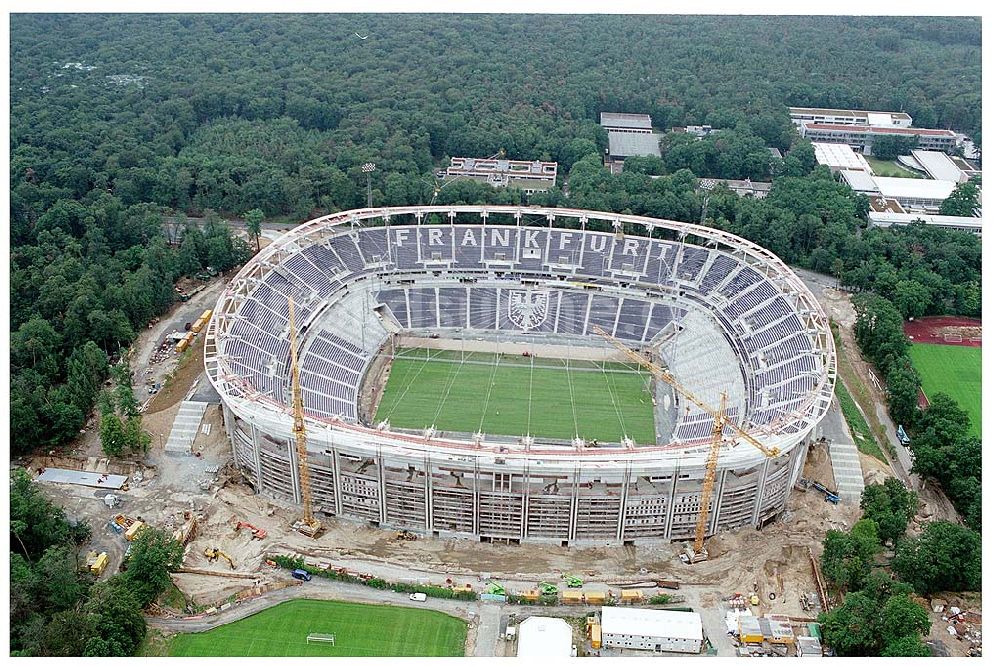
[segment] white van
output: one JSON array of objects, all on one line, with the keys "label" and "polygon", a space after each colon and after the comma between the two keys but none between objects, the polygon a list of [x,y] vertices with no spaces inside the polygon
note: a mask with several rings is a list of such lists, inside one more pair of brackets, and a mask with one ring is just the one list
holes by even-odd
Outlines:
[{"label": "white van", "polygon": [[427,597],[426,593],[417,592],[409,595],[409,598],[411,601],[424,602],[426,601]]}]

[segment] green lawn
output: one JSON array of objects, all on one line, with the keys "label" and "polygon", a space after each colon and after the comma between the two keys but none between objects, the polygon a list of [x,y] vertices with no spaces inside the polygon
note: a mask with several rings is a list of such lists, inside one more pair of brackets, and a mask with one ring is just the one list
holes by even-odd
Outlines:
[{"label": "green lawn", "polygon": [[903,168],[897,164],[892,160],[881,160],[868,156],[866,158],[876,176],[889,177],[923,178],[924,177],[912,171]]},{"label": "green lawn", "polygon": [[971,422],[971,429],[977,437],[981,437],[982,411],[982,349],[977,347],[929,344],[913,344],[910,350],[912,360],[921,377],[923,390],[929,399],[934,393],[941,392],[946,393],[959,403],[969,414]]},{"label": "green lawn", "polygon": [[[468,626],[460,619],[435,611],[387,606],[313,600],[292,600],[233,623],[221,626],[202,633],[179,634],[173,638],[169,648],[170,656],[194,657],[199,656],[268,656],[272,657],[293,656],[327,657],[336,656],[431,656],[463,656]],[[306,643],[306,636],[311,633],[335,634],[335,645]]]},{"label": "green lawn", "polygon": [[638,444],[651,444],[655,441],[652,397],[647,389],[648,374],[626,364],[531,358],[508,355],[478,354],[415,349],[398,351],[375,420],[389,419],[394,427],[418,429],[433,425],[439,430],[470,433],[481,432],[499,435],[524,435],[567,440],[578,436],[585,440],[617,442],[626,434]]},{"label": "green lawn", "polygon": [[864,417],[843,381],[838,377],[835,387],[835,392],[857,448],[863,453],[877,458],[883,462],[887,462]]}]

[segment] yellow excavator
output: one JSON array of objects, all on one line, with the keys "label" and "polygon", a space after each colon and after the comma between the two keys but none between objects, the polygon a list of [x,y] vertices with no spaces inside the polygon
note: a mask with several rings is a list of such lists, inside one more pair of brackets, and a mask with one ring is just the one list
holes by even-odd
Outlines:
[{"label": "yellow excavator", "polygon": [[768,458],[778,456],[780,452],[777,448],[767,446],[752,436],[735,421],[727,415],[726,410],[728,396],[724,390],[721,394],[718,408],[713,407],[704,402],[683,386],[671,373],[650,360],[643,354],[629,347],[616,339],[598,326],[594,326],[593,331],[616,348],[629,359],[648,370],[653,376],[665,382],[694,405],[713,416],[713,425],[705,476],[703,481],[693,547],[687,548],[682,560],[690,564],[706,560],[709,557],[704,545],[712,492],[714,488],[720,450],[724,439],[724,430],[728,427],[741,439],[746,441],[757,448]]},{"label": "yellow excavator", "polygon": [[296,330],[293,299],[288,297],[292,392],[293,430],[296,446],[300,489],[303,507],[303,516],[292,525],[293,529],[308,537],[315,538],[322,532],[322,524],[314,516],[312,510],[311,492],[304,421],[304,410],[300,384],[297,357]]},{"label": "yellow excavator", "polygon": [[217,548],[206,548],[204,552],[205,557],[211,562],[213,563],[220,557],[225,559],[229,564],[232,571],[236,568],[233,558],[225,552]]}]

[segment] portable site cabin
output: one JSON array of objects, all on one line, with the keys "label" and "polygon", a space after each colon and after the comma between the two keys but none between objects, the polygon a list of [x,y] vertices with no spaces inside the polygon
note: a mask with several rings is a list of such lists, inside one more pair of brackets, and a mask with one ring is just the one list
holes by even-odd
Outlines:
[{"label": "portable site cabin", "polygon": [[583,591],[579,590],[566,590],[561,593],[561,601],[565,604],[583,604],[585,599]]},{"label": "portable site cabin", "polygon": [[739,637],[742,643],[762,643],[764,638],[759,619],[754,616],[739,616]]},{"label": "portable site cabin", "polygon": [[587,604],[592,605],[602,605],[606,603],[608,599],[608,596],[606,592],[589,591],[584,591],[584,599]]},{"label": "portable site cabin", "polygon": [[679,652],[697,654],[701,652],[703,644],[703,629],[700,615],[694,612],[642,609],[604,606],[601,613],[602,646],[606,648],[613,647],[636,650],[648,650],[656,652]]},{"label": "portable site cabin", "polygon": [[602,630],[600,624],[595,617],[591,616],[587,618],[587,636],[592,649],[599,649],[602,644]]},{"label": "portable site cabin", "polygon": [[622,590],[620,599],[622,604],[630,604],[641,603],[644,599],[644,593],[640,590]]},{"label": "portable site cabin", "polygon": [[794,645],[795,639],[794,631],[790,622],[787,616],[773,615],[767,615],[759,621],[764,639],[773,644]]},{"label": "portable site cabin", "polygon": [[538,589],[534,588],[527,591],[520,595],[527,601],[532,602],[537,602],[540,597],[540,593]]}]

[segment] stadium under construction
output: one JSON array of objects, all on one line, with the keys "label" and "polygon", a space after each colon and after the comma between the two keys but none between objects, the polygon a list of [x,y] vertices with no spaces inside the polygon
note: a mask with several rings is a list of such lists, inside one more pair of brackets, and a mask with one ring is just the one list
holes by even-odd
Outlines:
[{"label": "stadium under construction", "polygon": [[[570,544],[694,539],[709,454],[718,455],[705,529],[707,535],[747,525],[759,527],[782,512],[804,465],[808,443],[831,402],[836,374],[835,348],[825,314],[805,285],[771,252],[727,232],[680,222],[585,210],[498,206],[426,206],[347,211],[308,221],[269,245],[238,273],[221,297],[207,329],[205,359],[209,378],[221,395],[235,462],[254,491],[294,503],[301,502],[290,393],[289,298],[294,304],[313,508],[318,513],[436,536]],[[528,383],[535,367],[565,367],[569,394],[565,429],[547,427],[555,389],[524,393],[525,419],[506,418],[521,402],[504,398],[504,416],[489,394],[511,396],[495,369],[480,394],[451,390],[468,362],[509,368],[528,358]],[[415,375],[396,376],[392,407],[413,395],[434,395],[423,419],[418,408],[406,424],[392,424],[397,410],[378,405],[403,348],[412,356],[450,363],[443,385],[430,390]],[[613,371],[641,376],[653,435],[637,437],[636,415],[617,401]],[[573,392],[575,370],[604,373],[609,389],[599,400]],[[615,427],[599,429],[582,417],[589,412],[605,414]],[[469,415],[438,427],[447,411]]]}]

